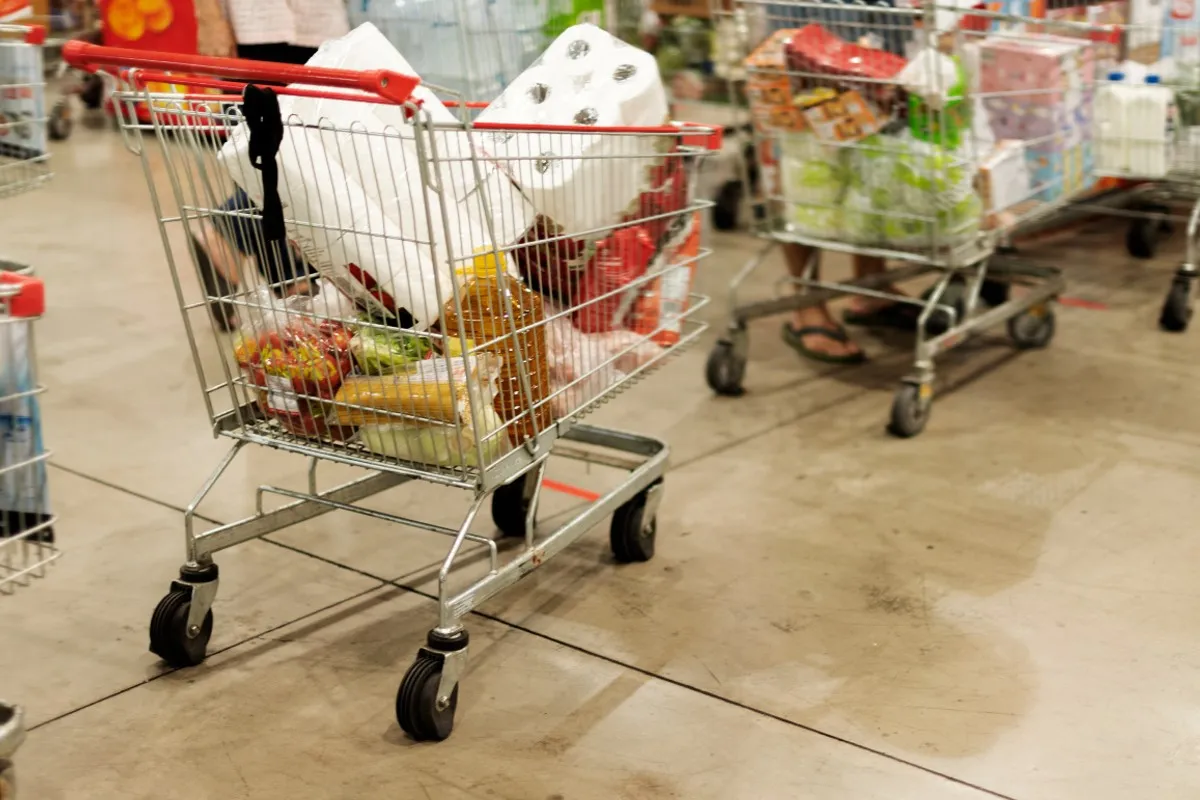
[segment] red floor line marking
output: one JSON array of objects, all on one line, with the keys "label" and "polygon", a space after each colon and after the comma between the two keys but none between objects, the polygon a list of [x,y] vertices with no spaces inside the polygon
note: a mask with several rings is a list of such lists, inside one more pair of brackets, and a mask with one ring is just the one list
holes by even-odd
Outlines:
[{"label": "red floor line marking", "polygon": [[544,488],[582,499],[589,502],[594,502],[602,496],[598,493],[571,485],[544,478],[542,482]]},{"label": "red floor line marking", "polygon": [[1081,298],[1063,296],[1058,298],[1058,303],[1064,306],[1080,308],[1091,310],[1100,310],[1102,311],[1109,310],[1109,306],[1102,302],[1086,300]]}]

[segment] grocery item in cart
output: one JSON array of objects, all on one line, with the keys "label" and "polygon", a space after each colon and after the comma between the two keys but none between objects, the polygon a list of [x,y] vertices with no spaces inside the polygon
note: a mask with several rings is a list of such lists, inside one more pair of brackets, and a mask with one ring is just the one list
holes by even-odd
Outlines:
[{"label": "grocery item in cart", "polygon": [[594,251],[594,246],[584,240],[565,235],[565,231],[553,221],[540,215],[534,225],[511,252],[512,259],[518,266],[519,272],[532,288],[556,302],[567,303],[575,291],[575,287]]},{"label": "grocery item in cart", "polygon": [[[476,176],[469,134],[459,129],[428,134],[428,152],[421,153],[404,108],[391,104],[274,95],[270,90],[247,90],[247,101],[271,106],[263,113],[246,113],[246,123],[234,127],[220,157],[232,178],[266,214],[266,188],[250,156],[255,141],[254,125],[267,126],[257,137],[272,142],[271,120],[276,116],[287,123],[273,153],[260,154],[275,161],[280,176],[275,187],[288,233],[319,273],[374,314],[423,331],[438,319],[452,274],[451,262],[492,241],[511,244],[533,223],[534,213],[507,178],[494,167]],[[363,59],[404,70],[408,64],[371,25],[365,25],[322,48],[310,63],[322,66],[358,65]],[[449,124],[455,117],[430,92],[417,93],[423,119]],[[350,220],[367,235],[344,236],[343,230]],[[431,183],[441,187],[441,193],[425,188]]]},{"label": "grocery item in cart", "polygon": [[[453,300],[447,303],[442,315],[442,328],[447,335],[465,337],[495,356],[498,367],[495,408],[506,424],[509,438],[517,444],[547,429],[553,421],[550,408],[545,402],[548,395],[549,380],[547,370],[543,304],[540,295],[531,290],[501,266],[494,252],[476,253],[469,264],[459,269],[461,307]],[[524,380],[528,382],[528,395],[523,386]]]},{"label": "grocery item in cart", "polygon": [[892,53],[847,42],[819,24],[812,23],[796,31],[787,44],[788,63],[792,71],[801,74],[795,78],[802,88],[825,85],[861,91],[869,100],[881,104],[887,111],[895,97],[894,87],[886,81],[895,77],[906,65],[905,59]]},{"label": "grocery item in cart", "polygon": [[[535,65],[521,74],[476,120],[480,124],[511,123],[605,128],[615,126],[661,126],[668,117],[667,99],[653,56],[625,44],[593,25],[578,25],[567,29],[554,41]],[[647,182],[647,170],[657,162],[661,137],[615,136],[581,130],[573,132],[496,132],[481,136],[481,147],[512,177],[537,209],[570,233],[597,238],[629,212]]]},{"label": "grocery item in cart", "polygon": [[549,318],[546,328],[548,366],[551,383],[551,406],[555,417],[565,418],[604,395],[606,389],[642,367],[661,357],[660,347],[642,334],[626,329],[618,329],[602,333],[587,334],[580,331],[570,322],[570,315],[557,305],[546,304],[546,312]]},{"label": "grocery item in cart", "polygon": [[798,29],[781,29],[773,33],[745,59],[746,77],[746,94],[753,122],[761,130],[803,130],[806,126],[800,111],[793,103],[793,92],[792,83],[787,73],[787,44],[796,33]]},{"label": "grocery item in cart", "polygon": [[1009,222],[1015,221],[1012,216],[1019,205],[1030,200],[1032,192],[1032,183],[1024,150],[1024,143],[1018,140],[1004,140],[996,144],[990,153],[980,161],[978,184],[985,211],[985,223],[989,228],[1005,226]]},{"label": "grocery item in cart", "polygon": [[492,407],[499,364],[492,355],[484,354],[477,356],[438,356],[417,362],[411,370],[390,375],[351,376],[345,379],[334,398],[335,416],[340,424],[353,426],[385,424],[427,424],[446,423],[468,426],[472,425],[475,411]]},{"label": "grocery item in cart", "polygon": [[353,367],[350,351],[351,333],[335,319],[317,317],[313,312],[313,299],[308,296],[295,296],[282,300],[275,299],[268,287],[260,287],[245,303],[250,310],[250,321],[239,334],[234,347],[234,359],[249,381],[260,410],[295,435],[344,439],[351,433],[330,422],[329,403]]},{"label": "grocery item in cart", "polygon": [[631,284],[646,273],[655,252],[655,244],[647,230],[641,225],[631,225],[617,230],[597,244],[595,253],[578,284],[572,303],[575,308],[573,319],[575,326],[585,333],[597,333],[610,331],[620,327],[637,296],[637,288]]},{"label": "grocery item in cart", "polygon": [[961,60],[956,56],[950,56],[933,47],[926,47],[913,57],[897,77],[897,82],[909,93],[908,112],[909,129],[914,138],[952,148],[959,147],[964,132],[969,132],[971,123],[970,104],[967,95],[968,76]]},{"label": "grocery item in cart", "polygon": [[359,370],[368,375],[387,375],[412,369],[416,362],[423,360],[431,352],[427,338],[380,324],[370,323],[359,327],[350,341],[349,348]]},{"label": "grocery item in cart", "polygon": [[627,327],[634,332],[647,337],[662,347],[674,346],[682,339],[683,319],[689,308],[696,263],[700,254],[700,240],[701,221],[699,212],[687,216],[685,223],[672,240],[661,249],[650,271],[658,276],[647,283],[637,298],[627,320]]}]

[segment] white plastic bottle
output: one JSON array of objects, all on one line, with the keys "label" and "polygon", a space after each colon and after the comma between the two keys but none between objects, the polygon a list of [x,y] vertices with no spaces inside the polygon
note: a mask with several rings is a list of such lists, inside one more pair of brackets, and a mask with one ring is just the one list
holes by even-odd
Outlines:
[{"label": "white plastic bottle", "polygon": [[1108,74],[1108,82],[1100,87],[1094,99],[1095,129],[1095,165],[1098,173],[1120,175],[1129,172],[1130,119],[1129,115],[1130,87],[1124,83],[1124,73],[1115,71]]},{"label": "white plastic bottle", "polygon": [[1128,108],[1130,133],[1129,171],[1136,176],[1152,178],[1166,175],[1168,168],[1168,130],[1173,93],[1169,88],[1161,84],[1159,75],[1147,75],[1145,85],[1130,88],[1131,92]]}]

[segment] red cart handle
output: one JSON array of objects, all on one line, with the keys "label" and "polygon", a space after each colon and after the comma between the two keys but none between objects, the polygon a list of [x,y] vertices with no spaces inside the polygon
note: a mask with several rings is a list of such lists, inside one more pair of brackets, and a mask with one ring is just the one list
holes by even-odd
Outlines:
[{"label": "red cart handle", "polygon": [[45,293],[43,281],[37,277],[4,271],[0,271],[0,300],[7,301],[7,312],[9,317],[20,318],[34,318],[42,316],[45,310]]},{"label": "red cart handle", "polygon": [[64,60],[73,67],[86,70],[101,67],[152,69],[211,76],[232,81],[286,84],[297,83],[330,88],[355,90],[377,95],[398,105],[406,102],[420,82],[419,78],[386,70],[358,71],[237,59],[177,54],[108,47],[72,40],[64,45],[62,52]]}]

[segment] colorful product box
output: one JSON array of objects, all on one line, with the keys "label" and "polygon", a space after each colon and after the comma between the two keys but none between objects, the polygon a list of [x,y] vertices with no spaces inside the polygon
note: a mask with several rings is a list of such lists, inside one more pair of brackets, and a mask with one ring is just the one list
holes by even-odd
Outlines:
[{"label": "colorful product box", "polygon": [[753,122],[760,131],[779,130],[801,130],[806,126],[799,109],[793,103],[793,92],[787,72],[787,44],[795,33],[795,29],[782,29],[775,32],[746,58],[745,65],[747,69],[746,92]]},{"label": "colorful product box", "polygon": [[1090,128],[1092,109],[1092,89],[1095,77],[1094,48],[1089,42],[1061,37],[1044,36],[1020,41],[992,37],[981,43],[979,51],[979,89],[995,138],[1030,140],[1083,126]]}]

